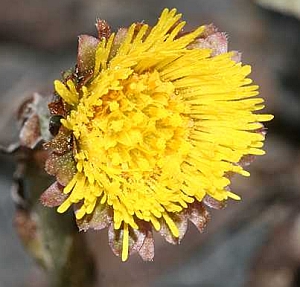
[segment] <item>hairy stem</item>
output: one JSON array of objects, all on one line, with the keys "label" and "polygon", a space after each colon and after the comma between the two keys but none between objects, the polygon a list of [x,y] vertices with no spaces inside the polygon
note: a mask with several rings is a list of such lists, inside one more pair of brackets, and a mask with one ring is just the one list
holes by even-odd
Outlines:
[{"label": "hairy stem", "polygon": [[15,182],[13,189],[14,198],[17,207],[15,220],[15,224],[21,239],[31,256],[41,265],[48,275],[50,287],[92,287],[95,280],[94,266],[94,262],[88,250],[87,244],[83,235],[78,232],[72,212],[61,215],[57,213],[55,209],[43,207],[39,201],[40,194],[51,184],[51,178],[39,167],[43,165],[43,159],[45,155],[45,151],[24,149],[18,152],[18,166],[14,176]]}]

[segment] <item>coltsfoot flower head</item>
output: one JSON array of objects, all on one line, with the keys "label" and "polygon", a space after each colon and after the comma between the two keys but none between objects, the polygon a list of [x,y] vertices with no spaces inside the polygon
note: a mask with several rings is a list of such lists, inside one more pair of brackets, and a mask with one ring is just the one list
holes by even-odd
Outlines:
[{"label": "coltsfoot flower head", "polygon": [[152,229],[159,231],[169,242],[178,243],[186,231],[188,219],[202,231],[209,216],[204,206],[221,207],[228,198],[239,200],[239,196],[229,190],[230,176],[235,173],[250,176],[241,163],[247,156],[265,154],[262,149],[264,138],[262,122],[271,120],[273,116],[255,113],[264,107],[262,98],[258,98],[257,86],[248,78],[251,68],[238,62],[239,54],[235,52],[227,52],[227,40],[225,34],[218,32],[214,26],[202,26],[190,32],[182,32],[185,24],[175,10],[164,9],[155,27],[151,27],[144,23],[132,24],[128,29],[122,28],[114,35],[105,21],[97,21],[99,38],[84,35],[79,38],[78,62],[75,70],[65,73],[62,81],[54,81],[56,97],[49,107],[53,115],[52,126],[56,137],[45,145],[53,150],[45,167],[49,173],[56,176],[57,182],[46,191],[42,197],[43,204],[51,206],[59,205],[58,212],[65,212],[70,206],[74,206],[78,227],[83,230],[109,228],[109,242],[114,252],[126,260],[129,254],[137,250],[144,260],[152,260],[154,254],[152,234]]}]

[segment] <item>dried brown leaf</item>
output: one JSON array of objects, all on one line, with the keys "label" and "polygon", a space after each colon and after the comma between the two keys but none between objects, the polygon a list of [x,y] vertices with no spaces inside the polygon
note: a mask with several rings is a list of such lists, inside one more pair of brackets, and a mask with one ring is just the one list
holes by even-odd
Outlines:
[{"label": "dried brown leaf", "polygon": [[56,181],[46,190],[43,193],[40,198],[41,203],[45,206],[50,207],[56,207],[62,204],[68,196],[69,195],[64,194],[63,191],[63,186],[61,185]]},{"label": "dried brown leaf", "polygon": [[71,151],[72,147],[72,137],[71,132],[67,130],[63,127],[61,127],[57,135],[50,141],[43,145],[46,150],[49,149],[58,154],[63,154],[69,151]]},{"label": "dried brown leaf", "polygon": [[126,28],[119,28],[117,32],[114,39],[110,54],[110,58],[114,57],[118,50],[121,44],[124,40],[127,34],[128,29]]},{"label": "dried brown leaf", "polygon": [[21,130],[19,137],[20,137],[20,144],[31,149],[33,149],[42,139],[40,128],[40,123],[39,118],[37,114],[32,114],[24,123]]},{"label": "dried brown leaf", "polygon": [[226,207],[226,201],[219,201],[215,199],[208,195],[206,195],[203,199],[203,203],[207,206],[214,209],[222,209]]},{"label": "dried brown leaf", "polygon": [[188,212],[188,218],[197,228],[200,232],[203,232],[210,217],[208,212],[202,203],[196,202],[195,202],[189,207]]},{"label": "dried brown leaf", "polygon": [[61,155],[53,153],[49,156],[46,162],[45,167],[46,172],[51,175],[56,176],[57,181],[61,184],[61,185],[66,186],[76,173],[76,167],[72,151],[66,153]]},{"label": "dried brown leaf", "polygon": [[61,98],[58,99],[48,104],[48,106],[49,110],[52,115],[60,115],[65,117],[66,115],[66,113],[64,107],[63,102]]},{"label": "dried brown leaf", "polygon": [[200,36],[200,38],[207,38],[209,36],[218,32],[218,28],[213,24],[208,24],[207,26],[206,24],[204,30]]},{"label": "dried brown leaf", "polygon": [[92,36],[86,35],[80,35],[78,38],[78,45],[77,64],[79,75],[85,74],[84,73],[89,70],[93,70],[95,61],[95,55],[97,47],[99,43],[99,39],[96,38]]},{"label": "dried brown leaf", "polygon": [[111,29],[106,20],[97,19],[96,24],[95,23],[98,33],[98,37],[101,41],[102,38],[108,39],[111,35]]},{"label": "dried brown leaf", "polygon": [[161,228],[159,232],[164,237],[166,241],[172,244],[178,244],[184,236],[187,230],[188,222],[186,213],[180,212],[182,213],[176,214],[169,214],[169,215],[172,219],[176,225],[179,231],[179,236],[178,238],[173,236],[171,231],[167,225],[163,220],[161,223]]},{"label": "dried brown leaf", "polygon": [[[139,251],[142,247],[144,243],[146,237],[147,231],[144,229],[134,229],[130,227],[129,228],[129,255]],[[115,230],[113,226],[113,224],[111,224],[108,231],[109,243],[110,246],[115,255],[119,256],[122,254],[123,240],[123,229]]]},{"label": "dried brown leaf", "polygon": [[154,241],[152,232],[149,229],[146,233],[146,236],[142,245],[139,251],[138,252],[141,257],[144,261],[153,261],[155,251],[154,250]]},{"label": "dried brown leaf", "polygon": [[[111,211],[106,205],[102,205],[101,203],[97,204],[92,214],[86,215],[81,219],[80,220],[76,219],[77,225],[80,231],[86,231],[89,229],[100,230],[108,226],[112,221]],[[77,208],[75,206],[75,214]]]},{"label": "dried brown leaf", "polygon": [[227,38],[225,33],[220,32],[216,32],[216,33],[209,35],[205,38],[200,38],[196,39],[193,43],[188,46],[189,49],[212,49],[211,56],[214,56],[225,53],[228,51],[228,43]]}]

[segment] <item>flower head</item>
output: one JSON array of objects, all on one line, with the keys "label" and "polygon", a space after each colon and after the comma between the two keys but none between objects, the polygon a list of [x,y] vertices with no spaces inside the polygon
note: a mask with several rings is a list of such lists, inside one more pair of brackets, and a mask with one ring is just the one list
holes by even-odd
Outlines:
[{"label": "flower head", "polygon": [[110,242],[115,252],[125,261],[131,251],[138,251],[146,259],[153,258],[151,235],[152,227],[166,236],[167,241],[177,241],[185,234],[187,218],[197,224],[200,230],[208,217],[203,202],[213,206],[230,198],[237,199],[241,198],[229,190],[230,174],[235,173],[249,176],[240,163],[246,155],[261,155],[264,138],[262,122],[272,119],[271,115],[255,113],[263,108],[263,99],[256,97],[258,88],[248,77],[251,67],[232,60],[237,54],[233,52],[227,53],[226,37],[210,26],[202,26],[189,33],[182,33],[185,23],[175,9],[171,10],[165,9],[154,28],[142,23],[133,24],[127,29],[121,29],[113,35],[105,25],[105,33],[101,34],[105,22],[98,22],[99,39],[84,35],[80,39],[78,67],[76,71],[65,76],[63,81],[55,81],[55,88],[58,98],[50,107],[53,114],[60,115],[62,125],[56,137],[48,145],[54,150],[47,164],[49,172],[56,175],[63,194],[63,201],[57,212],[64,212],[73,204],[80,229],[110,227]]}]

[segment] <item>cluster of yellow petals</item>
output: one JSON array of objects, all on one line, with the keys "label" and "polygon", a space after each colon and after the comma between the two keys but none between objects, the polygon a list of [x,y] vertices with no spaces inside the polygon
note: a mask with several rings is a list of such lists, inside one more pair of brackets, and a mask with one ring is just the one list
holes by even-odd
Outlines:
[{"label": "cluster of yellow petals", "polygon": [[258,94],[257,89],[246,76],[250,73],[250,66],[244,66],[231,60],[232,54],[228,53],[212,57],[210,49],[189,49],[188,46],[204,31],[201,27],[181,37],[176,37],[186,23],[180,22],[181,14],[177,14],[175,9],[171,10],[165,9],[156,25],[150,29],[145,23],[137,30],[135,24],[131,25],[123,41],[116,50],[114,44],[115,34],[101,41],[97,49],[93,79],[78,91],[71,79],[65,84],[55,80],[55,90],[71,107],[71,112],[61,123],[74,134],[77,144],[77,150],[74,155],[77,166],[77,173],[65,188],[63,192],[70,195],[57,210],[62,213],[74,203],[82,204],[76,215],[79,220],[86,214],[91,214],[97,204],[111,206],[114,214],[114,229],[123,229],[123,246],[122,259],[126,261],[128,254],[128,227],[139,229],[135,219],[140,219],[151,223],[156,230],[160,230],[160,223],[163,219],[175,237],[179,237],[179,232],[170,215],[180,212],[195,200],[201,201],[206,194],[220,201],[230,198],[240,199],[225,188],[231,183],[226,174],[230,172],[249,175],[238,163],[243,156],[248,154],[261,155],[264,136],[256,131],[263,127],[259,122],[271,120],[272,116],[252,113],[263,108],[263,99],[253,97]]}]

